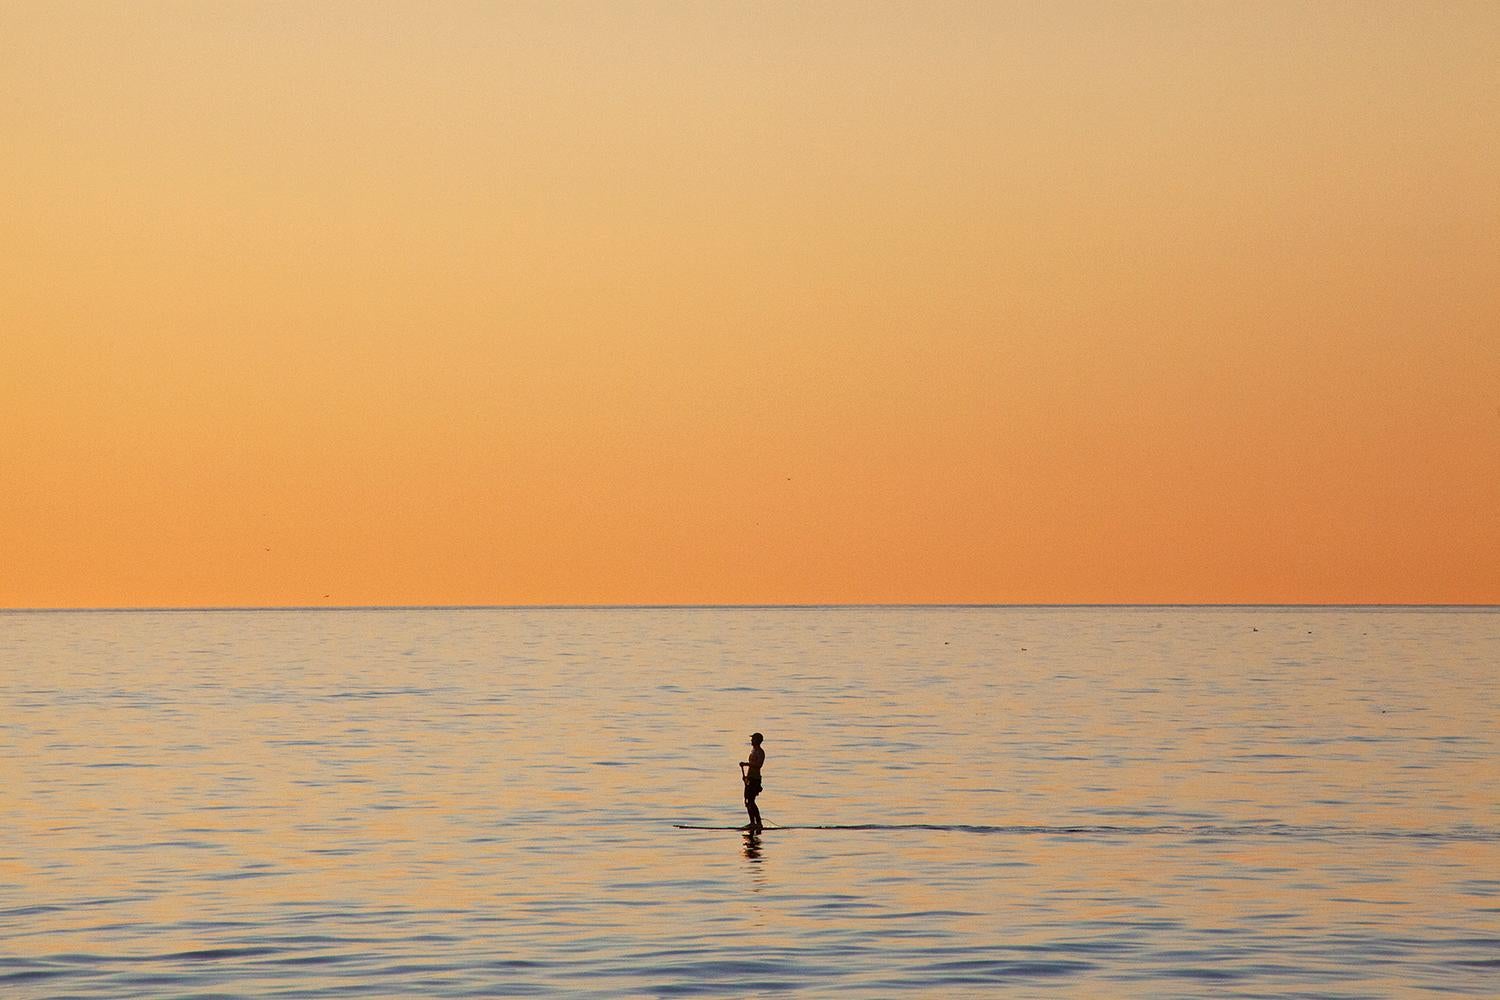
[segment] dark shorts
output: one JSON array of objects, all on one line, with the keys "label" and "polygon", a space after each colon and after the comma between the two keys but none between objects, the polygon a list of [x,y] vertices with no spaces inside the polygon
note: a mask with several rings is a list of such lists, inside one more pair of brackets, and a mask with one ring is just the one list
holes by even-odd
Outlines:
[{"label": "dark shorts", "polygon": [[762,790],[762,786],[759,781],[745,782],[745,787],[744,796],[746,800],[753,800]]}]

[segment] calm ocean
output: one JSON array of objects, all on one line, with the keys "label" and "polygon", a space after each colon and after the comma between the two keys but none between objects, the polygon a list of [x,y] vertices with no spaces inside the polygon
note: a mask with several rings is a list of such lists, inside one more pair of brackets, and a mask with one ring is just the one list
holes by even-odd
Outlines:
[{"label": "calm ocean", "polygon": [[[0,993],[8,997],[857,995],[1152,997],[1367,997],[1500,994],[1500,610],[1418,609],[987,608],[519,609],[0,613]],[[754,839],[730,827],[744,821],[738,767],[752,729],[766,733],[764,816],[775,828]]]}]

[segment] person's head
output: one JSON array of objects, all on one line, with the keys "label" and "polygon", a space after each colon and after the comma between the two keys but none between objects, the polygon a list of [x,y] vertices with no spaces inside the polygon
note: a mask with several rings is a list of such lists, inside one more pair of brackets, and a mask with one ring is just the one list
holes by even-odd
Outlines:
[{"label": "person's head", "polygon": [[758,732],[750,734],[750,741],[752,745],[758,747],[762,742],[764,738],[762,734]]}]

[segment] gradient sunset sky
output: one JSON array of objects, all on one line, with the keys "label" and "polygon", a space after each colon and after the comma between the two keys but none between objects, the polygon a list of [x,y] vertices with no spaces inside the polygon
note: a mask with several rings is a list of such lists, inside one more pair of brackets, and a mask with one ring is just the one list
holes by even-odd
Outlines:
[{"label": "gradient sunset sky", "polygon": [[9,3],[0,14],[0,606],[823,602],[1500,602],[1500,3],[409,3]]}]

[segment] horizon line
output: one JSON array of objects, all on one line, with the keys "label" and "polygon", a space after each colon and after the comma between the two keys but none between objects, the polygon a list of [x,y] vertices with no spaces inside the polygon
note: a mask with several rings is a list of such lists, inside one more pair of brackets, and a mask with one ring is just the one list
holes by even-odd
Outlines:
[{"label": "horizon line", "polygon": [[584,610],[760,610],[1003,609],[1327,609],[1500,610],[1500,603],[1464,602],[778,602],[777,602],[765,603],[590,603],[482,604],[260,605],[185,605],[0,607],[0,613],[244,612],[329,611],[473,611],[496,610],[519,611]]}]

